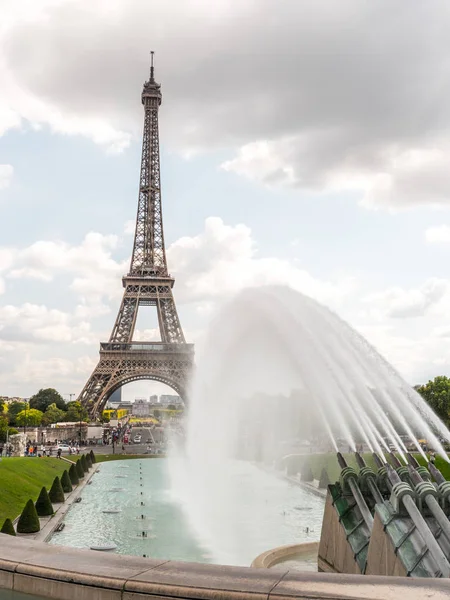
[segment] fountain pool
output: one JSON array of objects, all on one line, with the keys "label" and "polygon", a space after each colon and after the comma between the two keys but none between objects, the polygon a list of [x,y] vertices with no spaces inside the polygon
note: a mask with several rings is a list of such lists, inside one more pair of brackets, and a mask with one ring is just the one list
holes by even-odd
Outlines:
[{"label": "fountain pool", "polygon": [[[99,465],[99,472],[93,476],[91,485],[85,487],[82,493],[82,501],[73,505],[66,516],[64,531],[52,535],[51,544],[86,548],[114,543],[117,547],[116,553],[207,563],[216,563],[249,566],[256,556],[270,547],[319,540],[324,504],[323,500],[276,476],[259,469],[256,465],[242,461],[233,461],[233,469],[223,474],[230,487],[240,491],[228,514],[224,515],[222,506],[215,522],[213,539],[204,536],[190,523],[189,514],[181,498],[177,497],[171,485],[168,459],[121,460]],[[238,528],[229,528],[230,519],[239,524]],[[240,531],[235,538],[234,531]],[[146,537],[141,537],[144,530]]]}]

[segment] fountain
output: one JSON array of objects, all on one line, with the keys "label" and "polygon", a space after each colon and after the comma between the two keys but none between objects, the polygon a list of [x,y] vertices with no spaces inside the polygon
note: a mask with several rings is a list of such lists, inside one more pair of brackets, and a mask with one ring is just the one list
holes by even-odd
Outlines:
[{"label": "fountain", "polygon": [[[244,460],[268,468],[290,448],[288,440],[301,439],[310,444],[296,449],[299,454],[328,446],[337,452],[343,445],[353,452],[362,444],[380,457],[394,448],[406,463],[407,450],[405,439],[409,439],[420,454],[426,458],[418,439],[425,437],[433,448],[447,460],[440,439],[450,440],[450,433],[421,397],[367,341],[331,311],[308,297],[286,287],[261,287],[243,291],[219,311],[211,323],[198,363],[194,382],[191,388],[185,459],[179,457],[172,460],[172,475],[175,489],[181,498],[192,527],[223,562],[229,562],[245,532],[245,524],[238,518],[243,482],[231,476]],[[365,510],[366,526],[369,532],[374,518]]]}]

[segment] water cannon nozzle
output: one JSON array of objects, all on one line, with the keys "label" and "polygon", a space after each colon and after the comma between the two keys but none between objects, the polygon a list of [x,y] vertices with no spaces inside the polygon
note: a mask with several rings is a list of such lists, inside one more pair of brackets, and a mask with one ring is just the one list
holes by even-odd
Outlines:
[{"label": "water cannon nozzle", "polygon": [[375,464],[378,469],[382,469],[385,465],[385,464],[377,453],[373,452],[372,456],[373,456]]},{"label": "water cannon nozzle", "polygon": [[409,463],[412,467],[413,466],[416,470],[419,466],[419,464],[415,458],[411,453],[407,453],[406,455]]},{"label": "water cannon nozzle", "polygon": [[337,454],[337,458],[339,465],[342,468],[340,469],[344,469],[348,467],[348,465],[346,461],[341,452],[338,452]]},{"label": "water cannon nozzle", "polygon": [[402,465],[400,461],[396,455],[392,452],[390,452],[389,455],[392,465],[395,469],[398,469],[402,467]]},{"label": "water cannon nozzle", "polygon": [[367,466],[364,459],[359,452],[355,452],[356,461],[359,468],[361,469]]}]

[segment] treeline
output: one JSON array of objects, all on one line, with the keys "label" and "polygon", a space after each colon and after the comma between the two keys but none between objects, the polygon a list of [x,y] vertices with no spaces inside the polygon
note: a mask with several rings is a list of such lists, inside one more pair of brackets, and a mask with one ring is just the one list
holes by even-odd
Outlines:
[{"label": "treeline", "polygon": [[48,388],[40,390],[26,402],[15,401],[8,404],[0,402],[0,442],[5,442],[9,430],[9,435],[17,433],[17,429],[21,427],[34,427],[42,425],[47,426],[51,424],[64,421],[69,422],[88,421],[88,412],[83,408],[79,402],[73,401],[66,403],[60,393],[56,390],[52,388]]}]

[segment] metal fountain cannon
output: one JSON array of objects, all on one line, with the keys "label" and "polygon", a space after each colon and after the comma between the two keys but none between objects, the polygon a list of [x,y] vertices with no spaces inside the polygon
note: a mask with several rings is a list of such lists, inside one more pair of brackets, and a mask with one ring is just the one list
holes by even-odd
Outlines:
[{"label": "metal fountain cannon", "polygon": [[341,470],[338,483],[329,484],[319,551],[319,571],[419,577],[450,577],[450,484],[435,465],[429,464],[428,469],[419,465],[412,455],[406,454],[407,464],[403,464],[393,452],[386,456],[376,453],[372,455],[375,470],[370,467],[359,453],[355,453],[356,468],[350,465],[348,461],[341,453],[337,453],[337,460]]}]

